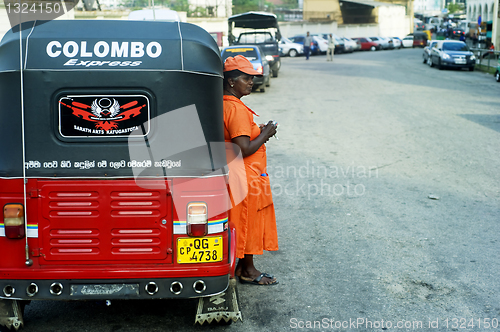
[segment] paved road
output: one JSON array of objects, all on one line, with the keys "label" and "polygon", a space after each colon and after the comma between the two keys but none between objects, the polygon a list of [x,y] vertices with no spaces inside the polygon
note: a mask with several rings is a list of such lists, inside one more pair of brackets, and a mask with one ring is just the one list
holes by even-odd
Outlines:
[{"label": "paved road", "polygon": [[303,58],[285,58],[279,76],[265,93],[256,93],[242,99],[261,116],[262,122],[273,118],[280,123],[279,141],[272,139],[268,144],[268,155],[279,229],[280,250],[256,258],[256,267],[276,275],[280,284],[272,287],[238,286],[243,320],[229,326],[207,327],[193,326],[196,301],[116,301],[108,308],[102,302],[34,303],[26,308],[26,331],[200,331],[209,330],[232,331],[380,331],[402,326],[407,331],[448,331],[457,330],[480,331],[500,331],[500,191],[500,84],[484,73],[430,68],[421,63],[421,50],[406,49],[397,51],[367,52],[335,56],[333,64],[326,62],[325,56],[312,57],[308,62]]}]

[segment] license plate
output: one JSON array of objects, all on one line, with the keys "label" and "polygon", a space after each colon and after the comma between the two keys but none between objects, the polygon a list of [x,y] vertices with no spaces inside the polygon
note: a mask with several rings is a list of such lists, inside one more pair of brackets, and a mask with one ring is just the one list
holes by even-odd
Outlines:
[{"label": "license plate", "polygon": [[455,59],[455,63],[458,64],[465,64],[466,62],[466,60],[464,59]]},{"label": "license plate", "polygon": [[217,262],[223,260],[223,248],[222,235],[217,237],[189,238],[178,238],[177,243],[177,263],[204,263]]}]

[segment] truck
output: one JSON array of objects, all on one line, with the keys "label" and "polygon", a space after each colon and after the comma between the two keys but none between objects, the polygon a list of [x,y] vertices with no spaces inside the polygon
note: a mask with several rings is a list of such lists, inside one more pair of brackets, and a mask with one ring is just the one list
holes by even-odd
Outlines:
[{"label": "truck", "polygon": [[230,45],[255,45],[259,46],[264,54],[266,59],[269,63],[273,77],[277,77],[281,66],[279,47],[279,43],[281,39],[281,34],[278,23],[277,16],[271,13],[257,12],[249,12],[235,15],[228,18],[228,40]]}]

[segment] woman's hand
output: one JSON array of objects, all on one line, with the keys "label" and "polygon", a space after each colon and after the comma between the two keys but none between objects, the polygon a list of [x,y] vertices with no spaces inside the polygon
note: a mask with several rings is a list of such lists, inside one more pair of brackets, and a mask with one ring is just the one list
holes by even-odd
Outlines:
[{"label": "woman's hand", "polygon": [[276,127],[273,123],[273,121],[269,121],[265,126],[264,124],[262,128],[261,126],[261,135],[265,135],[263,136],[266,137],[265,142],[266,142],[273,136],[277,133]]},{"label": "woman's hand", "polygon": [[253,154],[265,143],[269,140],[269,138],[275,135],[277,131],[275,126],[271,120],[265,126],[261,127],[261,131],[260,135],[253,140],[250,140],[250,137],[246,136],[239,136],[232,139],[232,142],[236,144],[240,147],[243,157],[249,156]]}]

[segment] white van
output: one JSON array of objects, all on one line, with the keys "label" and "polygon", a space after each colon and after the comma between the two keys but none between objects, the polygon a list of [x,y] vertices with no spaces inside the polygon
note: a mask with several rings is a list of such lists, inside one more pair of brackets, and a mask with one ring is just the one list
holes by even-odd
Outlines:
[{"label": "white van", "polygon": [[439,17],[432,17],[428,19],[427,29],[432,29],[430,28],[438,29],[440,28],[443,22],[443,18]]}]

